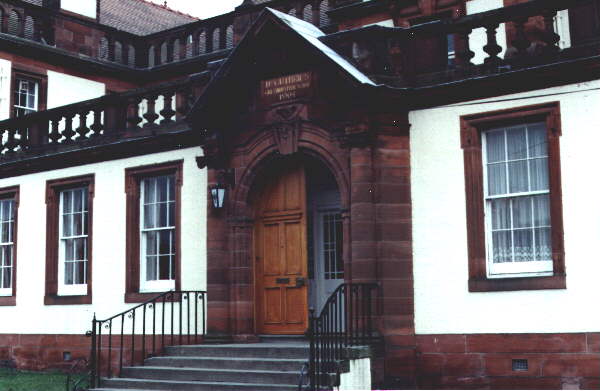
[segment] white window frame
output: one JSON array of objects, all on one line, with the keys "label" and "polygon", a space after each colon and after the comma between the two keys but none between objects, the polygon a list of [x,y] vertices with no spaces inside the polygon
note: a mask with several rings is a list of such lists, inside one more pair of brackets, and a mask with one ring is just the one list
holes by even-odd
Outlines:
[{"label": "white window frame", "polygon": [[[503,195],[489,196],[488,175],[487,142],[487,134],[491,132],[498,131],[502,129],[506,130],[508,127],[503,127],[488,129],[481,133],[483,172],[484,204],[485,226],[486,268],[487,277],[491,279],[496,278],[510,278],[548,276],[553,276],[553,260],[540,261],[493,263],[492,215],[491,208],[491,201],[495,199],[512,199],[523,197],[548,194],[549,198],[551,195],[550,190],[522,192],[516,193],[509,193],[508,187],[510,179],[507,174],[507,193]],[[514,227],[512,227],[512,207],[511,209],[511,229],[514,233]],[[505,144],[505,153],[509,153],[507,147]],[[530,123],[524,123],[521,125],[527,125]],[[547,152],[547,157],[549,160],[549,155]]]},{"label": "white window frame", "polygon": [[[59,206],[58,214],[59,224],[58,241],[59,255],[58,260],[59,264],[58,269],[58,278],[57,295],[62,296],[84,296],[88,294],[88,281],[87,281],[89,261],[89,226],[86,231],[88,233],[84,235],[74,235],[67,237],[63,236],[63,205],[65,192],[84,190],[88,196],[89,189],[86,187],[78,187],[76,188],[61,190],[59,193]],[[65,241],[74,239],[86,239],[84,267],[84,277],[87,283],[81,284],[65,284],[65,271],[66,267],[65,254]],[[87,219],[87,223],[88,225],[90,220],[89,211],[89,202],[88,200],[86,213],[88,214]]]},{"label": "white window frame", "polygon": [[7,288],[0,288],[0,297],[9,297],[13,295],[14,275],[14,260],[15,256],[14,237],[15,207],[15,202],[13,198],[7,198],[5,199],[0,199],[0,216],[2,216],[4,206],[4,202],[8,201],[12,209],[11,214],[11,218],[8,222],[10,223],[9,228],[10,236],[12,240],[9,242],[1,242],[1,234],[0,237],[0,246],[11,246],[12,258],[11,265],[10,267],[2,266],[2,261],[0,258],[0,283],[3,277],[3,273],[7,272],[11,274],[11,285]]},{"label": "white window frame", "polygon": [[[139,206],[140,213],[139,230],[140,256],[140,293],[164,292],[172,290],[175,290],[176,279],[162,280],[146,280],[147,268],[146,260],[147,254],[146,241],[144,237],[145,232],[173,230],[173,241],[172,245],[176,245],[176,225],[164,227],[151,228],[149,229],[144,228],[145,214],[144,202],[145,196],[145,187],[144,182],[147,180],[162,177],[171,177],[175,188],[176,177],[170,173],[166,175],[159,175],[144,177],[139,184],[140,189]],[[174,189],[173,199],[175,204],[174,208],[175,214],[177,209],[176,189]],[[175,267],[176,252],[172,256],[171,268]],[[174,271],[170,271],[170,275],[175,275]],[[169,192],[166,198],[171,198]],[[176,224],[176,219],[174,216],[173,220]],[[159,246],[159,240],[157,240],[157,246]],[[175,251],[180,251],[176,247]],[[167,206],[167,213],[169,213],[168,208]],[[167,221],[169,220],[167,216]]]},{"label": "white window frame", "polygon": [[17,76],[15,82],[15,86],[16,90],[11,93],[15,94],[16,93],[21,94],[21,82],[25,82],[34,83],[35,88],[34,95],[34,103],[33,107],[19,105],[16,101],[14,102],[13,109],[15,112],[18,109],[31,111],[36,112],[38,111],[40,81],[29,78]]}]

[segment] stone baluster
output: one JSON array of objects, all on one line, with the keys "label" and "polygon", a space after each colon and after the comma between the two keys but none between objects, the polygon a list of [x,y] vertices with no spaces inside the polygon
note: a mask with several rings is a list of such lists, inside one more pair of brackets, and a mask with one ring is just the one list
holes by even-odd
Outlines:
[{"label": "stone baluster", "polygon": [[501,58],[497,55],[502,52],[502,46],[498,45],[496,36],[499,25],[498,23],[495,23],[484,26],[486,29],[487,39],[487,43],[483,49],[488,55],[488,56],[484,61],[485,64],[492,68],[498,66],[501,62]]},{"label": "stone baluster", "polygon": [[55,117],[51,119],[51,127],[49,137],[52,143],[54,144],[58,143],[58,142],[61,138],[62,137],[60,133],[59,128],[61,120],[62,117]]},{"label": "stone baluster", "polygon": [[139,124],[142,120],[139,114],[139,105],[142,100],[138,97],[134,97],[129,100],[127,106],[127,116],[126,120],[127,124],[127,130],[134,130],[134,131],[139,129]]},{"label": "stone baluster", "polygon": [[557,12],[553,10],[544,10],[542,14],[544,21],[544,33],[543,40],[546,45],[544,48],[544,53],[550,55],[557,54],[560,50],[558,43],[560,40],[560,36],[555,31],[554,22]]},{"label": "stone baluster", "polygon": [[12,153],[14,152],[16,147],[17,147],[17,142],[15,137],[16,133],[16,128],[12,127],[11,127],[7,129],[7,135],[6,140],[4,143],[4,147],[6,150],[6,154]]},{"label": "stone baluster", "polygon": [[161,124],[165,124],[172,123],[173,121],[172,117],[177,113],[172,109],[174,94],[173,92],[167,92],[163,94],[164,98],[164,107],[162,111],[161,109],[160,115],[164,116],[161,122]]},{"label": "stone baluster", "polygon": [[74,115],[69,113],[64,116],[65,122],[65,128],[62,133],[62,134],[65,138],[65,143],[66,143],[70,142],[75,134],[74,130],[73,129],[73,119]]},{"label": "stone baluster", "polygon": [[102,121],[102,111],[100,108],[96,108],[93,110],[94,116],[94,121],[90,128],[92,132],[93,133],[89,136],[91,137],[95,137],[100,136],[101,132],[103,128]]},{"label": "stone baluster", "polygon": [[156,101],[158,97],[157,95],[152,95],[148,97],[147,98],[147,105],[148,107],[146,113],[143,114],[144,119],[148,122],[143,126],[146,127],[150,127],[155,125],[155,121],[159,118],[159,116],[156,112]]},{"label": "stone baluster", "polygon": [[80,139],[82,139],[87,138],[87,134],[88,134],[90,130],[87,126],[87,120],[89,112],[89,110],[86,110],[82,111],[78,114],[79,118],[79,125],[77,129],[76,128],[76,132]]}]

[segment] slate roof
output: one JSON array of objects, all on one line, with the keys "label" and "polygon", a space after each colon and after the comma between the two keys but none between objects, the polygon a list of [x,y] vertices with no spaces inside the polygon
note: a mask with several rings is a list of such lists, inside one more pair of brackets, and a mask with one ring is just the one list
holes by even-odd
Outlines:
[{"label": "slate roof", "polygon": [[139,35],[145,35],[197,21],[198,19],[191,16],[154,3],[142,0],[100,0],[100,23]]},{"label": "slate roof", "polygon": [[[100,0],[100,23],[128,32],[140,35],[145,35],[168,29],[193,22],[199,19],[158,4],[143,0]],[[27,2],[40,6],[42,5],[42,0],[24,0]]]}]

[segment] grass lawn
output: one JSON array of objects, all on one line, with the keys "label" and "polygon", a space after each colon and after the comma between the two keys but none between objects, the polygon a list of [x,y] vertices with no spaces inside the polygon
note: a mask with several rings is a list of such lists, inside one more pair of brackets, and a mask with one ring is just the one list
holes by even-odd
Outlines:
[{"label": "grass lawn", "polygon": [[67,375],[58,373],[50,373],[28,372],[5,369],[0,368],[0,391],[65,391]]}]

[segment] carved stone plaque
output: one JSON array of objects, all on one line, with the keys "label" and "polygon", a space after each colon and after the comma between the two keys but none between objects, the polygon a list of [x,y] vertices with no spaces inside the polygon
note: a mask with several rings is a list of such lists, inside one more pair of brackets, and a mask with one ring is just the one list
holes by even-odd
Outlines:
[{"label": "carved stone plaque", "polygon": [[311,72],[304,72],[261,81],[261,92],[260,90],[261,101],[266,105],[278,104],[309,96],[313,80]]}]

